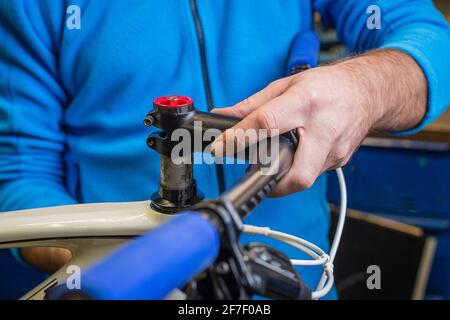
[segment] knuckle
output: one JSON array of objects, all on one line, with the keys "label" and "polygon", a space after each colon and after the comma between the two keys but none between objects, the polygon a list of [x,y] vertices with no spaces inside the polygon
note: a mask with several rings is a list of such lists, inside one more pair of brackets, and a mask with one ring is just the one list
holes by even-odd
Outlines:
[{"label": "knuckle", "polygon": [[251,97],[250,97],[246,98],[246,99],[242,101],[241,106],[244,108],[252,108],[254,104],[253,102],[253,98]]},{"label": "knuckle", "polygon": [[340,167],[344,167],[345,166],[350,162],[351,158],[351,156],[349,156],[345,158],[341,161],[340,166]]},{"label": "knuckle", "polygon": [[318,109],[320,106],[320,101],[319,96],[314,89],[310,88],[306,88],[302,94],[302,99],[306,99],[304,100],[308,102],[305,104],[309,111],[311,112]]},{"label": "knuckle", "polygon": [[290,90],[289,94],[293,95],[292,96],[294,101],[298,101],[300,106],[301,106],[301,110],[302,114],[306,116],[307,118],[311,118],[319,109],[319,103],[316,98],[313,92],[307,88],[297,87]]},{"label": "knuckle", "polygon": [[333,157],[334,167],[341,167],[347,165],[350,160],[352,156],[352,151],[350,147],[348,146],[339,146],[334,152]]},{"label": "knuckle", "polygon": [[352,157],[352,153],[348,153],[350,154],[347,154],[347,156],[343,158],[340,164],[341,167],[346,166],[350,161]]},{"label": "knuckle", "polygon": [[334,159],[339,163],[343,162],[348,156],[348,149],[349,148],[345,147],[340,146],[342,147],[337,147],[337,148],[334,153]]},{"label": "knuckle", "polygon": [[315,103],[320,99],[318,99],[319,97],[315,88],[315,87],[309,85],[305,87],[305,95],[309,100],[311,103]]},{"label": "knuckle", "polygon": [[261,111],[257,116],[256,120],[259,127],[259,128],[269,130],[276,129],[277,127],[277,121],[276,116],[273,112],[269,111]]},{"label": "knuckle", "polygon": [[315,179],[315,177],[313,174],[306,172],[302,173],[301,173],[296,176],[294,181],[295,185],[295,188],[298,190],[305,190],[311,188],[314,183]]},{"label": "knuckle", "polygon": [[236,107],[230,108],[226,111],[230,114],[228,115],[239,118],[242,118],[242,112],[240,108],[240,106],[236,106]]},{"label": "knuckle", "polygon": [[281,88],[285,86],[286,80],[287,79],[277,79],[269,84],[268,88],[276,90]]}]

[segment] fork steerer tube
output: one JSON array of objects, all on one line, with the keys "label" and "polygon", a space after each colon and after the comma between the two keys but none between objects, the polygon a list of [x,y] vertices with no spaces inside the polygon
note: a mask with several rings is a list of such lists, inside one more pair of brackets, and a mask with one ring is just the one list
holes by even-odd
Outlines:
[{"label": "fork steerer tube", "polygon": [[196,182],[193,177],[193,168],[192,164],[176,164],[171,161],[170,157],[162,155],[160,157],[160,182],[158,192],[154,193],[152,197],[152,204],[153,208],[161,212],[170,214],[175,213],[179,210],[188,208],[202,200],[203,196],[201,192],[197,190]]},{"label": "fork steerer tube", "polygon": [[191,188],[194,182],[192,164],[174,164],[168,156],[160,155],[160,187],[164,189],[173,190],[186,190]]}]

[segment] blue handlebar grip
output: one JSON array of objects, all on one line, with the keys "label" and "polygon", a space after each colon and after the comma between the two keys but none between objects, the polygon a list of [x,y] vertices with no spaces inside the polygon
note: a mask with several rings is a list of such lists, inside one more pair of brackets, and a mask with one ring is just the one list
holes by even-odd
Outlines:
[{"label": "blue handlebar grip", "polygon": [[287,74],[292,74],[295,69],[300,68],[313,68],[317,67],[318,63],[318,59],[320,47],[320,41],[316,33],[312,30],[308,30],[308,31],[297,34],[292,44],[289,58],[288,63],[288,67]]},{"label": "blue handlebar grip", "polygon": [[81,276],[81,292],[91,298],[103,300],[155,300],[165,298],[173,289],[181,287],[215,261],[219,251],[220,245],[219,236],[213,223],[199,214],[193,212],[179,215],[143,236],[125,245],[117,251],[86,270]]}]

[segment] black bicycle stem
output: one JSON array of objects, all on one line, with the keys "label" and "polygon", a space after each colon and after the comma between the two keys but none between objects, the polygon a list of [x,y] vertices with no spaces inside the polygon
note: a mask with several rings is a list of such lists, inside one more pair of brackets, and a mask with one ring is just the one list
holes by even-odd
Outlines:
[{"label": "black bicycle stem", "polygon": [[[154,109],[145,117],[144,125],[156,127],[161,130],[151,133],[147,140],[147,145],[160,154],[160,178],[159,189],[152,197],[152,205],[155,210],[171,214],[185,210],[203,200],[203,193],[199,191],[193,174],[193,152],[202,151],[213,141],[204,141],[203,136],[209,130],[215,130],[220,133],[236,125],[241,119],[207,112],[201,112],[195,109],[192,99],[184,96],[169,96],[157,98],[154,102]],[[245,176],[233,187],[228,191],[221,195],[222,199],[232,205],[242,219],[267,196],[271,193],[273,189],[290,167],[297,142],[295,134],[291,132],[279,137],[276,143],[271,143],[270,138],[264,141],[268,147],[272,162],[268,163],[262,163],[258,154],[253,158],[257,161],[249,167]],[[172,152],[179,142],[178,138],[174,140],[174,133],[183,128],[189,134],[191,147],[187,153],[176,154]],[[194,142],[193,137],[201,137],[201,141]],[[248,148],[245,156],[250,157],[250,152]]]}]

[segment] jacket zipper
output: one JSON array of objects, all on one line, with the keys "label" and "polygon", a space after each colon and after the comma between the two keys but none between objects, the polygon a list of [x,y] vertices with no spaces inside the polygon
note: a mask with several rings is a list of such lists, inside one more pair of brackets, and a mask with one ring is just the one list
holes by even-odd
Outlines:
[{"label": "jacket zipper", "polygon": [[[213,100],[212,93],[208,71],[206,56],[206,51],[204,35],[203,29],[198,10],[196,0],[190,0],[190,7],[194,20],[195,26],[199,49],[200,55],[202,74],[204,88],[206,95],[207,105],[208,111],[211,111],[213,107]],[[224,169],[222,164],[216,164],[216,171],[218,182],[219,192],[222,193],[225,191],[225,186]]]}]

